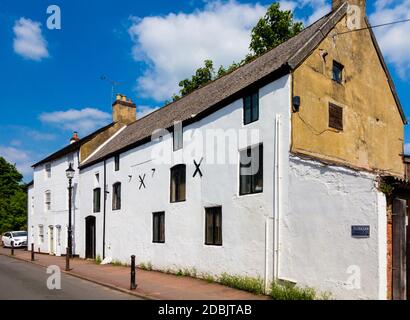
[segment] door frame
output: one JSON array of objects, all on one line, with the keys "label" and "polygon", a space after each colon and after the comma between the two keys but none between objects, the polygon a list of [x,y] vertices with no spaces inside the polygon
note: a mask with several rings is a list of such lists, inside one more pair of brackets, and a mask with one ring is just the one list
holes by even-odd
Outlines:
[{"label": "door frame", "polygon": [[[91,215],[85,218],[85,258],[88,259],[95,259],[96,257],[96,217]],[[94,231],[93,232],[90,236],[89,233],[92,229]],[[91,241],[91,243],[88,242]]]}]

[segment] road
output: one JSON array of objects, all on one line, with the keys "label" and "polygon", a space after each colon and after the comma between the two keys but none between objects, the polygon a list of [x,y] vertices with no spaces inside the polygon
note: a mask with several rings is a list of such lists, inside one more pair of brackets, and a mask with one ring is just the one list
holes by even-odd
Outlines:
[{"label": "road", "polygon": [[47,280],[50,276],[43,267],[4,256],[0,256],[0,300],[139,300],[138,297],[124,293],[65,274],[61,272],[61,290],[49,290],[47,286]]}]

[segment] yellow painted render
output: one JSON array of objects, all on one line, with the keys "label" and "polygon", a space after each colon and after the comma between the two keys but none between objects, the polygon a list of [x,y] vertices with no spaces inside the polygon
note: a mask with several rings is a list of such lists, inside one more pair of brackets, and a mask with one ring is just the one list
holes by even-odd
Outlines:
[{"label": "yellow painted render", "polygon": [[[300,112],[292,114],[292,142],[291,151],[357,168],[375,171],[381,171],[398,176],[404,176],[404,166],[402,157],[404,137],[404,125],[384,71],[368,30],[344,34],[333,37],[334,33],[347,31],[346,24],[346,18],[343,18],[317,48],[293,73],[293,95],[301,97]],[[328,109],[329,101],[343,108],[343,122],[344,130],[339,132],[328,127]],[[332,80],[332,71],[333,59],[344,65],[344,82],[340,84]],[[324,60],[321,55],[323,49],[328,53]]]},{"label": "yellow painted render", "polygon": [[123,127],[125,126],[125,124],[117,122],[117,123],[98,134],[93,138],[89,141],[83,144],[80,149],[80,162],[84,161],[88,157],[100,146],[110,138],[119,130]]}]

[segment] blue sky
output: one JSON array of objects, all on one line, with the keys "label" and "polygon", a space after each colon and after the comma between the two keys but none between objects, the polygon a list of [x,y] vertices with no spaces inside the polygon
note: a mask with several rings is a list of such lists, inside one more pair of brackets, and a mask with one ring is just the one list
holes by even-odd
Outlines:
[{"label": "blue sky", "polygon": [[[82,136],[111,121],[110,111],[111,87],[109,83],[100,79],[103,74],[120,83],[116,90],[130,97],[137,103],[139,117],[160,106],[178,90],[177,82],[188,76],[207,58],[212,58],[218,66],[240,60],[248,51],[250,29],[272,1],[204,1],[200,0],[180,1],[159,0],[145,1],[120,0],[114,1],[89,0],[85,1],[1,0],[0,5],[0,101],[2,114],[0,118],[0,155],[17,165],[24,174],[26,182],[31,179],[31,164],[67,144],[72,132],[76,129]],[[405,44],[410,42],[410,23],[378,29],[377,35],[394,79],[405,111],[409,115],[410,93],[407,89],[409,84],[410,52]],[[380,0],[368,2],[367,13],[373,23],[380,23],[410,18],[410,0]],[[331,0],[281,0],[282,7],[294,10],[295,17],[307,25],[330,10]],[[47,7],[53,3],[61,8],[61,30],[51,30],[47,28]],[[406,142],[410,142],[410,131],[406,127]]]}]

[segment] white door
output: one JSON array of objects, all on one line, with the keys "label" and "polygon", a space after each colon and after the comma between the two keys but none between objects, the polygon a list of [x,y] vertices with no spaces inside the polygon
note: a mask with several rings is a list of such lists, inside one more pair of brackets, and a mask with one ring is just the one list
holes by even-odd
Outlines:
[{"label": "white door", "polygon": [[56,244],[57,242],[56,249],[56,256],[61,256],[61,226],[59,225],[56,226],[57,235],[57,239]]}]

